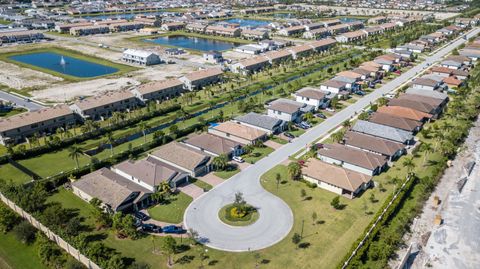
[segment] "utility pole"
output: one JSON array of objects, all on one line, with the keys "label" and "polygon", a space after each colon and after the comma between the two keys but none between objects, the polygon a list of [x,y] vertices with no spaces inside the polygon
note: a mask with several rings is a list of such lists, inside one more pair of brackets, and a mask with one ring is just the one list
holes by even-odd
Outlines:
[{"label": "utility pole", "polygon": [[303,238],[304,224],[305,220],[302,220],[301,236],[302,240]]}]

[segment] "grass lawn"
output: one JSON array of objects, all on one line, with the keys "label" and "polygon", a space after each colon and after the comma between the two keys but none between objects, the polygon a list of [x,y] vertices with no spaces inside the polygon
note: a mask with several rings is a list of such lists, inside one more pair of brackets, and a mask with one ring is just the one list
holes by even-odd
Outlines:
[{"label": "grass lawn", "polygon": [[0,268],[9,269],[48,269],[41,262],[37,254],[37,248],[34,244],[30,245],[24,244],[17,240],[11,232],[6,234],[0,232]]},{"label": "grass lawn", "polygon": [[239,170],[237,165],[228,164],[230,165],[223,171],[215,171],[214,174],[215,175],[223,179],[228,179],[239,172],[240,172],[240,168]]},{"label": "grass lawn", "polygon": [[205,190],[207,190],[207,191],[212,189],[213,188],[212,185],[209,184],[201,180],[195,178],[191,178],[190,181],[190,182],[199,187]]},{"label": "grass lawn", "polygon": [[288,141],[284,139],[277,136],[273,136],[269,139],[275,142],[284,145],[282,144],[287,144],[288,142]]},{"label": "grass lawn", "polygon": [[228,225],[235,226],[247,226],[252,224],[258,220],[259,215],[256,209],[249,205],[246,205],[253,210],[249,211],[242,217],[233,215],[232,211],[233,212],[235,212],[236,205],[232,204],[228,204],[219,210],[218,215],[221,221]]},{"label": "grass lawn", "polygon": [[160,204],[148,209],[148,212],[151,218],[157,220],[175,224],[183,221],[184,212],[188,206],[193,200],[191,197],[183,193],[180,192],[171,196],[168,203],[164,204]]},{"label": "grass lawn", "polygon": [[16,115],[22,113],[26,112],[27,110],[23,108],[15,108],[10,111],[5,113],[0,113],[0,118],[4,118]]},{"label": "grass lawn", "polygon": [[0,166],[0,179],[3,179],[7,181],[11,181],[10,180],[14,183],[18,184],[22,184],[28,182],[32,180],[29,176],[18,169],[12,165],[8,163],[7,164],[1,165]]},{"label": "grass lawn", "polygon": [[253,151],[249,154],[246,154],[242,156],[246,162],[253,164],[274,151],[275,150],[271,148],[266,146],[264,147],[255,147]]},{"label": "grass lawn", "polygon": [[[63,48],[55,47],[45,47],[47,48],[28,49],[21,51],[11,52],[0,54],[0,60],[3,61],[15,64],[19,66],[35,70],[53,75],[59,77],[61,77],[69,81],[77,81],[90,80],[96,78],[109,76],[116,75],[121,75],[128,72],[132,71],[137,70],[137,68],[126,65],[115,63],[104,59],[89,55],[84,54],[78,51],[71,50]],[[118,71],[114,73],[101,76],[83,78],[64,74],[48,69],[24,63],[10,59],[11,56],[22,55],[27,54],[38,53],[42,52],[50,52],[59,54],[71,57],[82,60],[104,65],[118,69]]]},{"label": "grass lawn", "polygon": [[298,137],[305,133],[306,131],[302,129],[298,128],[294,129],[296,130],[290,131],[288,132],[290,133],[296,137]]},{"label": "grass lawn", "polygon": [[[40,176],[44,178],[55,175],[63,171],[64,172],[70,171],[76,167],[75,161],[67,155],[69,155],[68,148],[62,150],[44,154],[33,158],[24,160],[18,161],[19,163]],[[80,155],[78,160],[79,160],[80,167],[89,163],[89,158],[83,155]]]},{"label": "grass lawn", "polygon": [[72,192],[61,187],[52,195],[48,197],[47,202],[57,202],[61,204],[63,208],[72,209],[78,210],[78,215],[84,218],[83,222],[87,225],[93,227],[95,223],[93,215],[95,208],[88,203],[77,196]]}]

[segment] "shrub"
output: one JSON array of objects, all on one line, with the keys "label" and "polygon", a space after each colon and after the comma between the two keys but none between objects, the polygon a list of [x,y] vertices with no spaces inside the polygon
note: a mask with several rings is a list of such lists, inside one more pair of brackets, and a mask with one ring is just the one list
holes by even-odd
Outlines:
[{"label": "shrub", "polygon": [[36,230],[28,221],[24,220],[14,227],[12,231],[16,238],[20,241],[26,244],[28,244],[32,243],[35,239]]}]

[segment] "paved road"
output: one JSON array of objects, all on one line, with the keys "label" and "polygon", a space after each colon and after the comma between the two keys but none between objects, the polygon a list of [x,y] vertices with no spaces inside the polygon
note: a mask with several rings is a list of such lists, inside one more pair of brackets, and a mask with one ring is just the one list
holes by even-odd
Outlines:
[{"label": "paved road", "polygon": [[31,102],[26,101],[26,99],[17,96],[3,91],[0,91],[0,98],[1,100],[5,100],[16,104],[16,106],[24,107],[25,108],[31,111],[39,110],[39,109],[43,108],[43,106],[37,103]]},{"label": "paved road", "polygon": [[[321,123],[290,143],[283,146],[268,156],[239,173],[196,200],[187,208],[184,218],[184,222],[187,228],[191,228],[199,233],[200,241],[210,247],[223,250],[237,252],[262,249],[270,246],[283,239],[289,232],[293,225],[293,218],[292,211],[285,202],[262,188],[259,179],[263,174],[286,159],[293,154],[322,136],[342,122],[348,119],[379,98],[397,88],[425,69],[429,65],[439,60],[456,47],[465,42],[463,39],[459,39],[447,46],[403,74]],[[235,193],[241,191],[246,201],[257,208],[260,216],[258,221],[248,227],[235,227],[229,226],[220,221],[218,217],[218,211],[225,205],[233,202]],[[475,29],[468,37],[478,33],[480,29]]]}]

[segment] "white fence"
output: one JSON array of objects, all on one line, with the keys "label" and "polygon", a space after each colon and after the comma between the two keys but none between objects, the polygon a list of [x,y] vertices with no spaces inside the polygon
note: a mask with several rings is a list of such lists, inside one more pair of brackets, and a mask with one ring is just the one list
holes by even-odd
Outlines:
[{"label": "white fence", "polygon": [[98,265],[82,254],[75,248],[69,244],[64,240],[60,237],[54,233],[48,228],[41,223],[32,216],[7,198],[0,192],[0,199],[13,210],[26,220],[32,224],[36,228],[44,233],[49,239],[53,241],[59,246],[76,259],[90,269],[102,269]]}]

